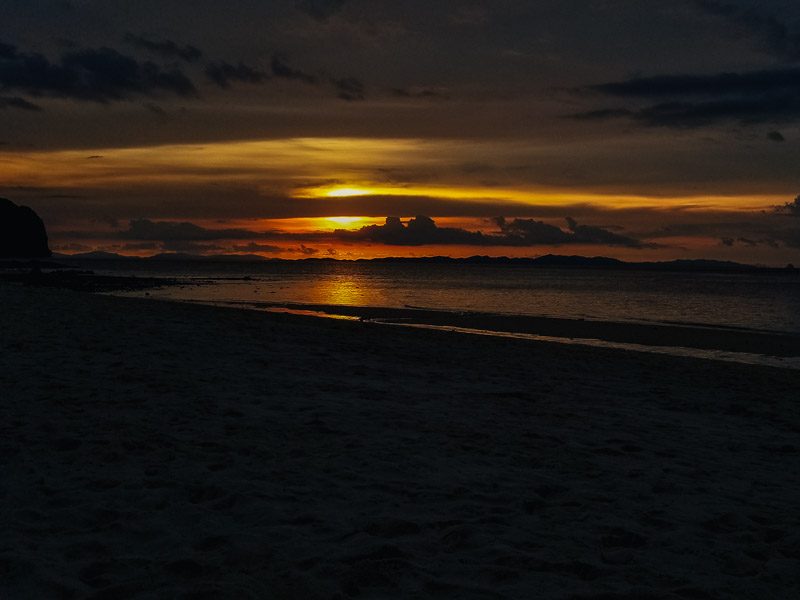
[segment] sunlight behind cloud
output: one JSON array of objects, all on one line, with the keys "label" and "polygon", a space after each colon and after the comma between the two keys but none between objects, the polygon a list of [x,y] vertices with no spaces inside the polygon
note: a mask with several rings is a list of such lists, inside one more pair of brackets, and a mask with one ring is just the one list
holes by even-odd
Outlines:
[{"label": "sunlight behind cloud", "polygon": [[329,217],[325,220],[333,222],[339,225],[348,225],[362,221],[362,217],[352,217],[342,216],[340,217]]},{"label": "sunlight behind cloud", "polygon": [[[0,150],[0,195],[10,196],[18,190],[51,190],[72,198],[85,198],[86,210],[96,211],[94,198],[121,195],[149,197],[152,189],[198,189],[232,193],[244,192],[269,198],[292,197],[297,216],[319,218],[359,209],[337,207],[337,200],[361,196],[374,198],[396,196],[459,202],[464,217],[473,216],[467,203],[498,203],[497,215],[515,216],[520,213],[512,205],[544,207],[586,205],[614,209],[649,208],[660,211],[742,211],[767,210],[786,201],[787,194],[760,188],[757,193],[742,185],[734,196],[703,194],[702,190],[672,195],[667,188],[647,195],[632,193],[623,184],[594,188],[579,185],[545,185],[536,172],[507,166],[548,164],[550,154],[574,150],[556,143],[532,147],[515,141],[499,140],[488,142],[438,140],[331,138],[288,138],[268,140],[208,143],[203,145],[168,145],[144,147],[15,152]],[[313,216],[302,208],[306,199],[327,199],[329,206],[315,206]],[[194,204],[204,216],[214,209],[214,202],[201,198]],[[370,207],[365,203],[360,207],[367,215]],[[130,214],[121,213],[116,218],[130,218]],[[413,216],[400,210],[398,216]],[[374,217],[389,215],[369,213]],[[182,218],[196,218],[191,213]]]},{"label": "sunlight behind cloud", "polygon": [[332,197],[337,197],[356,196],[373,194],[374,192],[366,190],[353,188],[337,188],[327,192],[325,195]]}]

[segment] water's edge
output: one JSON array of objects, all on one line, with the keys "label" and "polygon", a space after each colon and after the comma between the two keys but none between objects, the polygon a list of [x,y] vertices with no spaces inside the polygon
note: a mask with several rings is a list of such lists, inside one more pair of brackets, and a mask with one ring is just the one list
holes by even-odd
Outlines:
[{"label": "water's edge", "polygon": [[184,302],[270,312],[281,312],[320,318],[344,319],[374,323],[381,325],[422,328],[471,334],[618,349],[800,370],[800,336],[775,332],[714,327],[631,323],[552,318],[410,308],[402,309],[380,307],[237,301],[219,301],[174,299],[170,301]]}]

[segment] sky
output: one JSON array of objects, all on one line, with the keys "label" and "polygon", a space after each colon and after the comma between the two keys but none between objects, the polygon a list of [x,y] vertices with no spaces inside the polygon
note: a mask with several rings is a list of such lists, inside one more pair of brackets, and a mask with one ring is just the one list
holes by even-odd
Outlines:
[{"label": "sky", "polygon": [[579,254],[632,260],[715,259],[779,266],[800,261],[800,4],[791,1],[655,0],[512,0],[472,1],[304,0],[223,2],[215,0],[0,0],[0,196],[33,208],[46,221],[52,250],[67,254],[99,250],[143,257],[167,251],[200,254],[256,254],[274,258]]}]

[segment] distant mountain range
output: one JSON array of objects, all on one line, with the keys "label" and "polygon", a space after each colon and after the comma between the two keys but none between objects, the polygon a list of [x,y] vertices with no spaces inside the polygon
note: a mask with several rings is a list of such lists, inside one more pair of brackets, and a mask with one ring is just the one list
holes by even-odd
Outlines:
[{"label": "distant mountain range", "polygon": [[85,253],[69,254],[53,253],[51,257],[63,260],[68,259],[97,260],[129,260],[133,261],[140,260],[191,260],[214,261],[265,261],[276,260],[264,257],[260,255],[250,254],[210,255],[197,255],[186,253],[162,253],[147,257],[135,257],[102,251],[94,251]]},{"label": "distant mountain range", "polygon": [[[316,258],[288,259],[289,262],[296,260],[311,262],[368,262],[408,264],[448,264],[524,265],[544,267],[607,269],[656,270],[708,270],[721,271],[786,270],[796,271],[791,264],[781,269],[751,265],[727,261],[704,259],[681,259],[666,261],[627,262],[612,258],[599,256],[593,257],[558,255],[550,254],[538,257],[507,257],[473,256],[465,258],[456,258],[444,256],[422,257],[394,257],[367,259],[357,259],[353,261],[333,258]],[[101,251],[95,251],[71,255],[53,253],[53,259],[108,260],[138,261],[143,260],[166,261],[188,260],[209,261],[240,261],[283,262],[287,259],[271,258],[253,254],[209,255],[196,255],[185,253],[162,253],[147,257],[133,257]]]}]

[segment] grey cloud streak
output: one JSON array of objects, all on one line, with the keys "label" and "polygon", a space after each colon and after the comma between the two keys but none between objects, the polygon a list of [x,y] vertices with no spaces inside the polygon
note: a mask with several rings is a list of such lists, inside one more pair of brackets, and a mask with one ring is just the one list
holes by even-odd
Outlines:
[{"label": "grey cloud streak", "polygon": [[636,78],[618,82],[614,82],[589,86],[589,89],[616,96],[643,97],[659,97],[673,95],[708,95],[713,96],[733,94],[760,95],[779,92],[797,93],[800,89],[800,68],[787,68],[742,72],[726,72],[709,75],[679,74]]},{"label": "grey cloud streak", "polygon": [[236,64],[220,62],[206,64],[205,75],[220,88],[229,89],[232,82],[241,82],[255,84],[263,83],[275,79],[281,79],[301,82],[312,86],[329,85],[333,88],[338,98],[349,101],[365,99],[365,84],[357,78],[351,77],[339,77],[323,72],[316,74],[292,67],[281,56],[273,55],[270,60],[270,73],[248,65],[240,61]]},{"label": "grey cloud streak", "polygon": [[225,62],[210,63],[206,65],[205,72],[206,76],[220,88],[227,89],[231,87],[231,82],[260,83],[264,82],[270,79],[270,75],[265,72],[253,67],[247,65],[240,61],[236,65]]},{"label": "grey cloud streak", "polygon": [[[101,103],[162,95],[199,99],[200,94],[190,76],[175,64],[166,67],[147,60],[143,61],[108,47],[76,49],[61,53],[55,61],[37,52],[22,52],[15,46],[0,42],[0,110],[9,108],[31,111],[41,111],[40,106],[16,94],[23,94],[34,98],[49,97]],[[338,98],[349,101],[365,99],[366,85],[356,77],[339,77],[323,71],[313,74],[292,67],[276,54],[270,60],[270,73],[242,62],[211,61],[207,63],[204,71],[208,80],[220,88],[230,89],[233,82],[259,84],[275,79],[297,80],[315,86],[325,85],[331,87]],[[179,58],[187,62],[196,62],[203,53],[193,46],[181,46],[170,40],[156,42],[128,33],[125,38],[126,43],[165,58]]]},{"label": "grey cloud streak", "polygon": [[366,87],[364,83],[355,77],[338,77],[325,72],[314,74],[289,66],[283,58],[274,54],[271,60],[271,70],[274,77],[283,79],[300,81],[313,86],[328,84],[333,87],[339,98],[347,101],[364,100]]},{"label": "grey cloud streak", "polygon": [[178,58],[187,62],[194,62],[201,58],[203,53],[197,48],[191,45],[181,46],[171,40],[154,41],[143,36],[133,34],[129,32],[125,36],[124,40],[128,43],[135,47],[141,48],[158,55],[169,58]]},{"label": "grey cloud streak", "polygon": [[313,85],[317,84],[318,80],[317,76],[289,66],[281,57],[274,55],[271,60],[271,66],[272,74],[276,77],[293,80],[298,80]]}]

